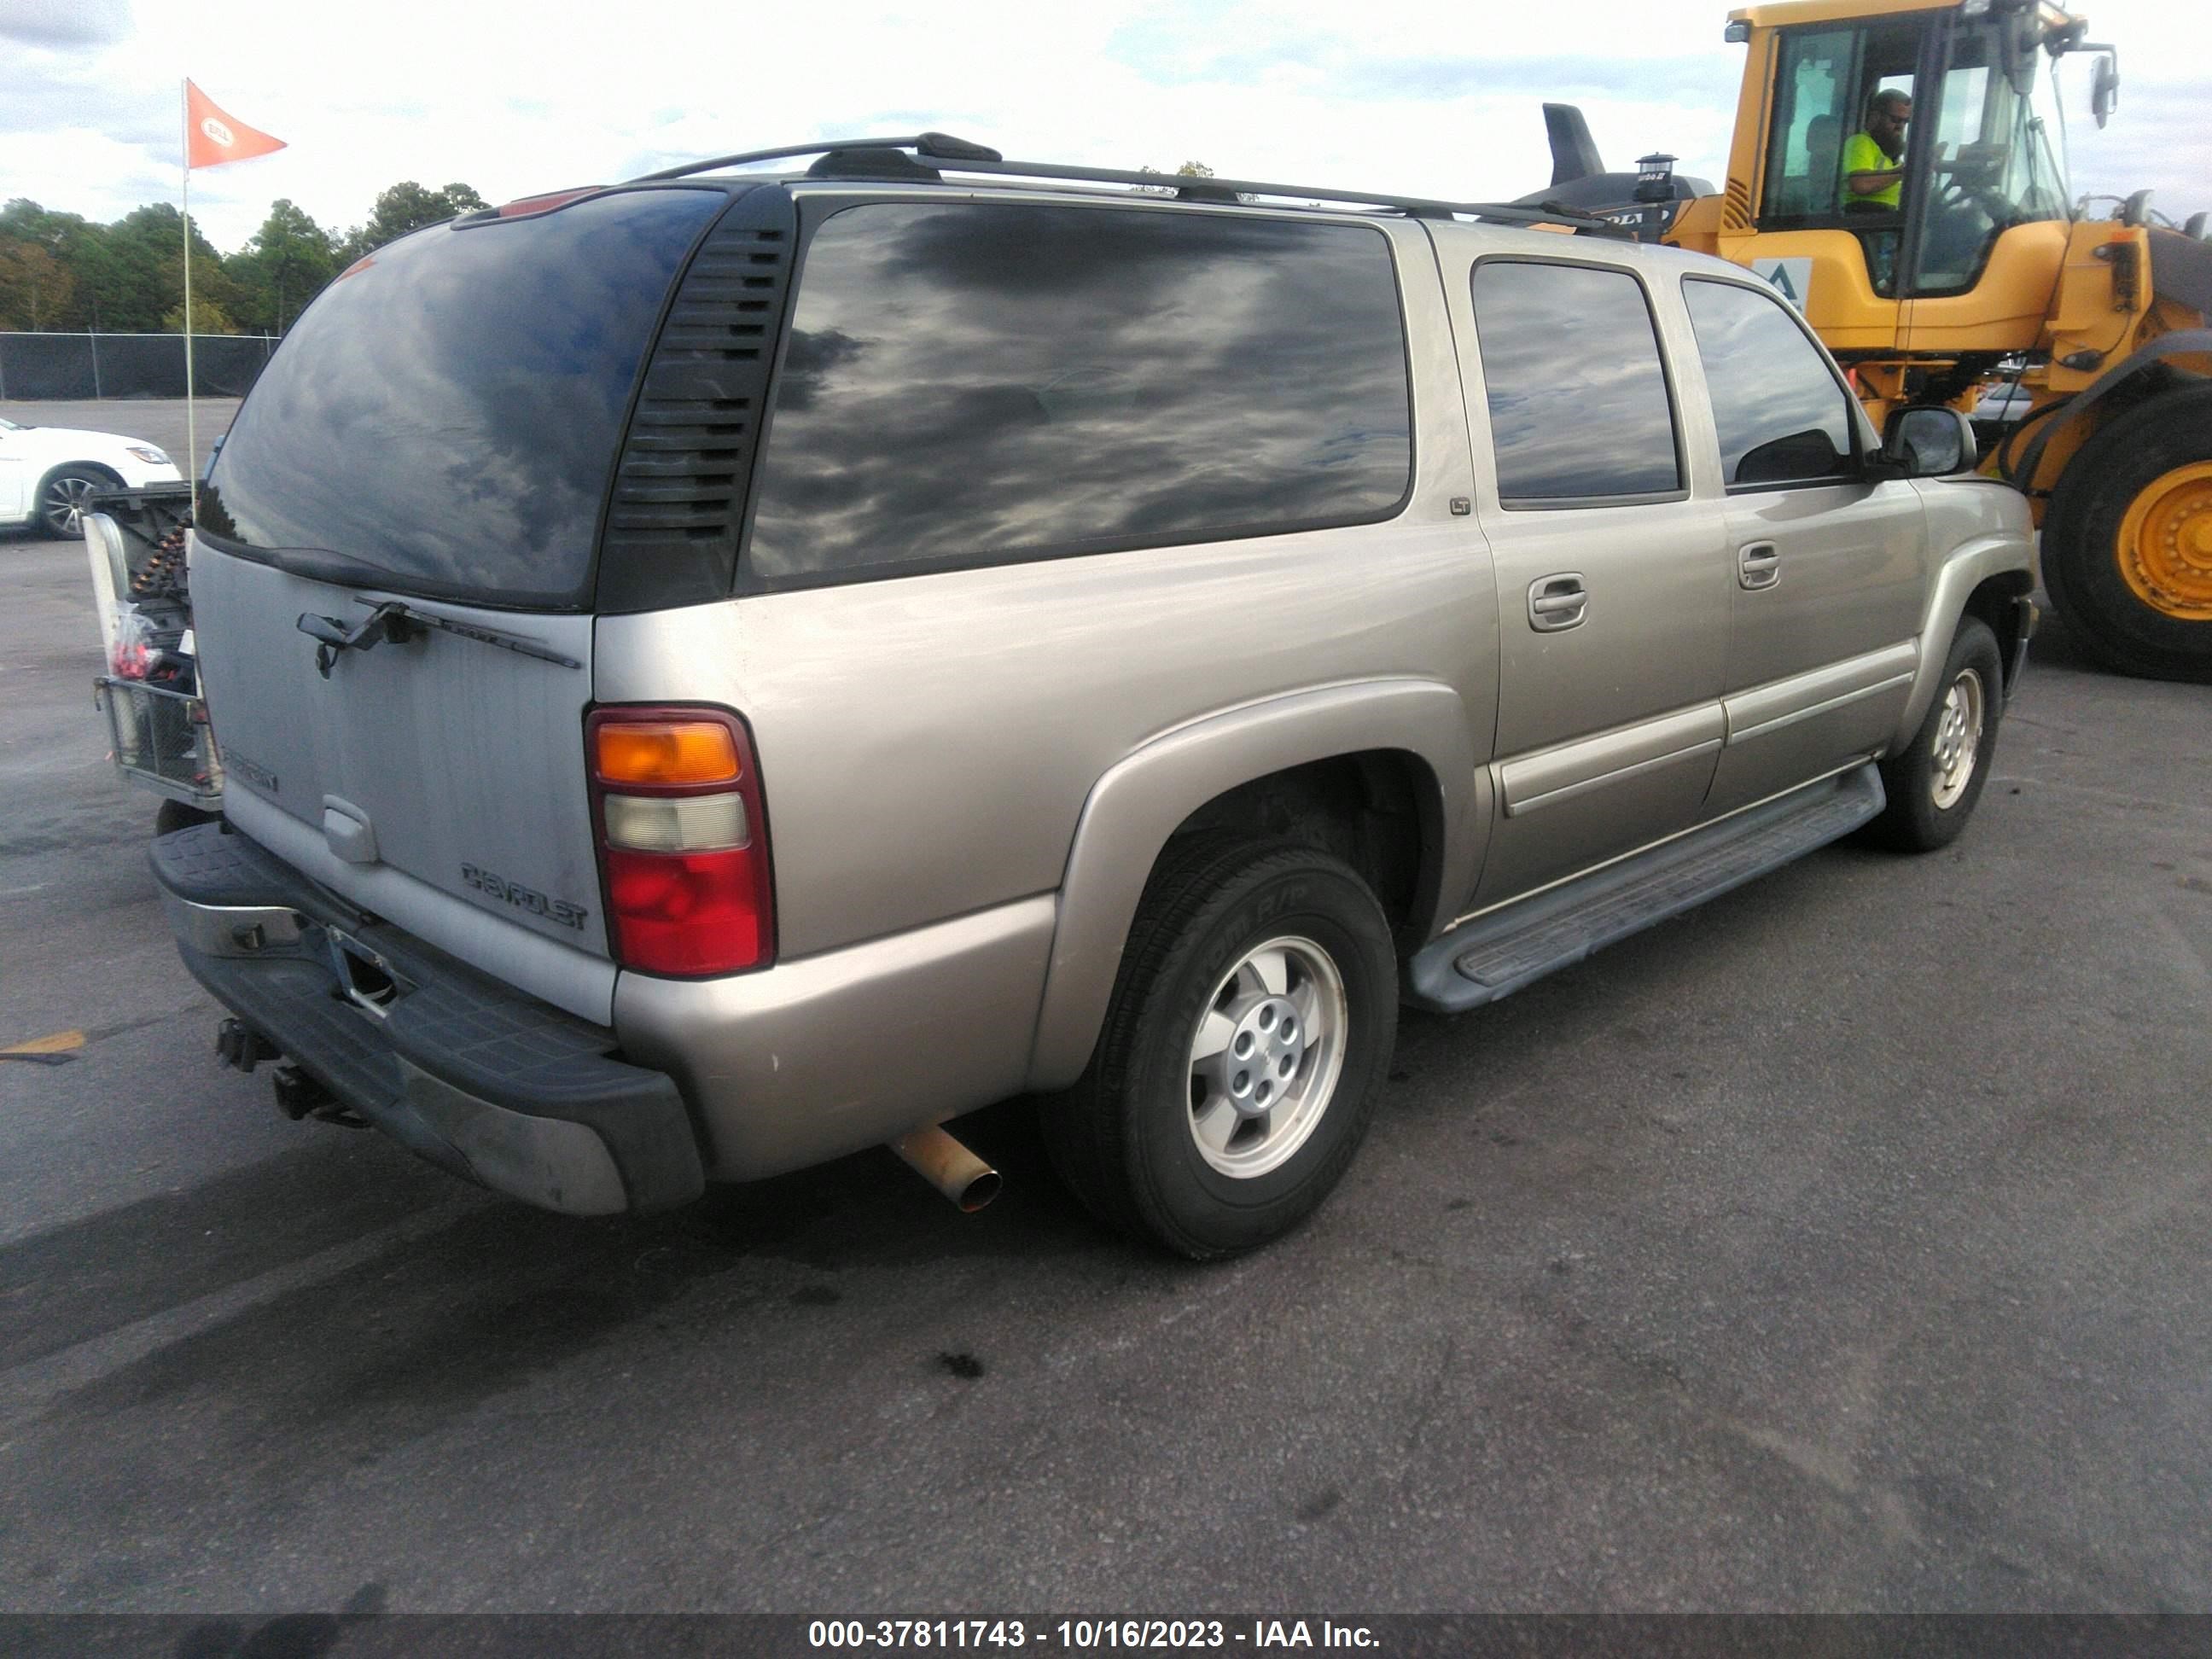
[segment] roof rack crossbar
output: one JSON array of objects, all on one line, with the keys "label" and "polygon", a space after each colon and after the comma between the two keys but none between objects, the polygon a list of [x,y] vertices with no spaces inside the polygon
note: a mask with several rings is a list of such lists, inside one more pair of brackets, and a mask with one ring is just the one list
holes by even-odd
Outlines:
[{"label": "roof rack crossbar", "polygon": [[1019,178],[1117,184],[1172,192],[1196,182],[1210,195],[1215,191],[1395,210],[1419,218],[1445,219],[1465,217],[1513,225],[1565,224],[1589,233],[1633,240],[1635,232],[1599,215],[1554,201],[1538,204],[1460,202],[1310,185],[1210,177],[1194,180],[1181,175],[1098,167],[1008,161],[986,147],[933,132],[899,137],[830,140],[744,153],[684,164],[644,175],[632,183],[669,179],[747,163],[860,149],[908,149],[952,171]]}]

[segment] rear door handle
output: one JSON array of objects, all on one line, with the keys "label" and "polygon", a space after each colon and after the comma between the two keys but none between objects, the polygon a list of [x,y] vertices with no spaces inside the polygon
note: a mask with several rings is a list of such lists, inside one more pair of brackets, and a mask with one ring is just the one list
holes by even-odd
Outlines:
[{"label": "rear door handle", "polygon": [[1585,620],[1588,595],[1583,586],[1581,573],[1570,572],[1545,576],[1530,584],[1528,592],[1528,615],[1531,628],[1539,632],[1563,631],[1579,625]]},{"label": "rear door handle", "polygon": [[1770,541],[1745,544],[1739,550],[1739,580],[1741,586],[1748,591],[1758,591],[1775,586],[1779,580],[1779,556],[1777,545]]}]

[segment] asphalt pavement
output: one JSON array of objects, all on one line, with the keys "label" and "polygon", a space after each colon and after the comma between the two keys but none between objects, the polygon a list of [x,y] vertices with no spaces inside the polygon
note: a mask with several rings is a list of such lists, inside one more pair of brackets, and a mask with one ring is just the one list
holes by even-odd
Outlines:
[{"label": "asphalt pavement", "polygon": [[[863,1155],[650,1220],[564,1220],[467,1189],[375,1136],[281,1121],[264,1079],[220,1070],[210,1050],[217,1012],[174,957],[143,858],[155,802],[116,779],[89,693],[97,646],[81,547],[10,538],[0,556],[0,1047],[79,1030],[86,1045],[62,1066],[0,1061],[0,1610],[268,1613],[305,1608],[1112,1614],[1333,1610],[2212,1610],[2212,692],[2088,672],[2055,626],[2038,640],[1975,822],[1954,848],[1918,860],[1831,848],[1470,1017],[1407,1016],[1376,1128],[1342,1188],[1310,1225],[1261,1255],[1196,1268],[1102,1236],[1058,1188],[1018,1105],[970,1119],[966,1132],[1007,1174],[998,1204],[963,1218],[885,1153]],[[53,415],[183,447],[173,406],[105,404]]]}]

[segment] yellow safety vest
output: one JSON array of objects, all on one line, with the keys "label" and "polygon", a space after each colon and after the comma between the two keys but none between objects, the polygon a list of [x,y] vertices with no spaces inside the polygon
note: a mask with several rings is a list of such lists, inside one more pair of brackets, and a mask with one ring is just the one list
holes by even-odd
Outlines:
[{"label": "yellow safety vest", "polygon": [[1857,173],[1889,170],[1899,165],[1883,152],[1878,142],[1863,131],[1853,135],[1844,146],[1842,168],[1844,178],[1840,193],[1841,205],[1877,205],[1896,210],[1900,206],[1902,180],[1895,179],[1880,191],[1869,194],[1858,194],[1850,187],[1850,177]]}]

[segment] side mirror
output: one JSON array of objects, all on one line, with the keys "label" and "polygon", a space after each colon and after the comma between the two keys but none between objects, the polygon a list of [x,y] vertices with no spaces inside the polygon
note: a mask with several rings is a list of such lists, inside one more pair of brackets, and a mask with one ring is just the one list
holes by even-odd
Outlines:
[{"label": "side mirror", "polygon": [[1926,406],[1902,409],[1892,416],[1885,430],[1882,457],[1903,469],[1905,477],[1942,477],[1971,471],[1979,460],[1978,445],[1969,416],[1953,408]]},{"label": "side mirror", "polygon": [[2118,104],[2119,80],[2116,55],[2106,53],[2097,57],[2092,87],[2092,109],[2096,125],[2101,130],[2106,125]]}]

